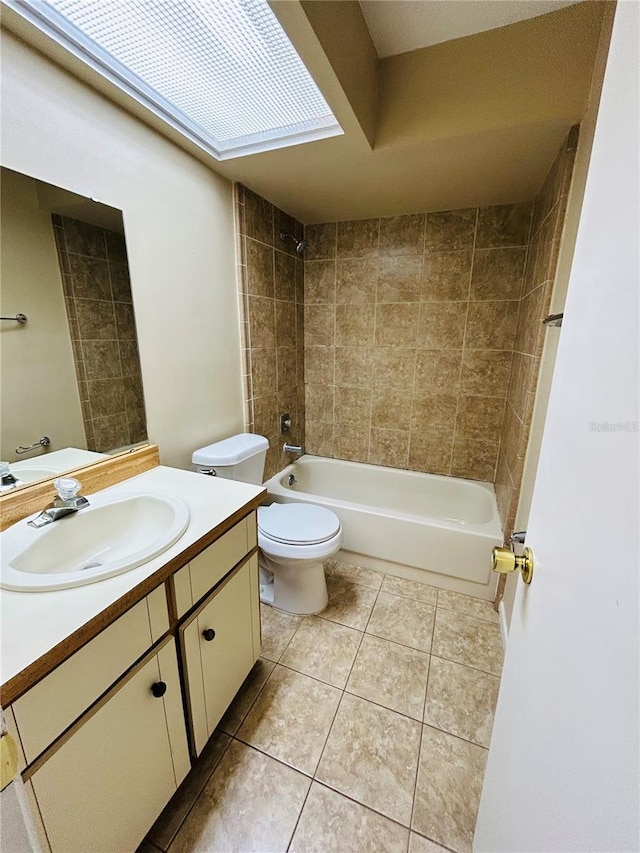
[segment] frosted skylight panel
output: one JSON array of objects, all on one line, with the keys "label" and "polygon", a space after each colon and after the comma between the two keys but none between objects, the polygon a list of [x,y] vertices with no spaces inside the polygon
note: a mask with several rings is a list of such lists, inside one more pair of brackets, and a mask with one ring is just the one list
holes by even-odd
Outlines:
[{"label": "frosted skylight panel", "polygon": [[45,0],[10,4],[15,8],[28,7],[41,22],[46,21],[57,33],[114,74],[127,90],[135,90],[139,100],[150,102],[212,150],[220,158],[341,134],[340,126],[265,0]]}]

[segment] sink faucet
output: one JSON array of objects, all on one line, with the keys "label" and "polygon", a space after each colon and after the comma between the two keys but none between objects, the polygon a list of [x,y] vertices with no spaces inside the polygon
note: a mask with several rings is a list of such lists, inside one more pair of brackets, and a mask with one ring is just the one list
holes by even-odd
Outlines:
[{"label": "sink faucet", "polygon": [[291,453],[299,456],[303,455],[304,451],[302,446],[297,446],[286,443],[282,446],[285,453]]},{"label": "sink faucet", "polygon": [[65,516],[89,506],[89,501],[84,497],[77,494],[82,486],[76,478],[61,477],[53,481],[58,496],[50,507],[45,508],[36,518],[29,521],[27,525],[38,528],[53,522]]}]

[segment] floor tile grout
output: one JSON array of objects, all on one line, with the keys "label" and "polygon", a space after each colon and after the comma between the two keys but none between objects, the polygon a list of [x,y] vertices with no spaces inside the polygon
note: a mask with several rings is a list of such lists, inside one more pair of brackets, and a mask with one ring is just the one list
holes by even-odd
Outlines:
[{"label": "floor tile grout", "polygon": [[[468,663],[464,663],[451,657],[446,657],[442,654],[435,654],[432,650],[426,651],[415,646],[410,646],[397,640],[392,640],[386,637],[385,637],[355,628],[351,628],[362,634],[366,634],[368,635],[402,647],[407,649],[436,657],[442,660],[446,660],[457,665],[471,669],[494,677],[500,679],[502,670],[500,673],[487,669],[483,669]],[[350,626],[346,626],[342,623],[327,619],[324,621],[329,621],[333,624],[340,625],[343,627],[352,627]],[[264,658],[273,663],[281,665],[280,660],[275,661],[271,658]],[[287,664],[287,668],[294,669],[294,671],[301,672],[301,674],[307,674],[300,671]],[[317,676],[309,676],[321,681],[323,679],[318,679]],[[336,685],[331,685],[331,682],[322,682],[330,685],[331,686],[338,686]],[[266,657],[263,654],[262,657]],[[282,654],[284,655],[284,650]]]},{"label": "floor tile grout", "polygon": [[288,852],[295,836],[301,818],[312,787],[314,782],[312,777],[306,793],[295,823],[286,847],[286,851]]},{"label": "floor tile grout", "polygon": [[322,748],[318,762],[314,771],[314,780],[320,765],[332,730],[346,691],[346,686],[352,673],[354,664],[362,644],[364,637],[364,632],[361,632],[360,642],[359,643],[346,679],[345,686],[341,691],[341,695],[330,725]]}]

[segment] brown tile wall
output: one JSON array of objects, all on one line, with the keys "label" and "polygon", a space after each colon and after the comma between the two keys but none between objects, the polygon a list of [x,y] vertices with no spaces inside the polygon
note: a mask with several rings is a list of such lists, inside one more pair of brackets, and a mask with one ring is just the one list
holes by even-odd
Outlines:
[{"label": "brown tile wall", "polygon": [[533,206],[527,203],[307,226],[304,235],[309,244],[304,263],[304,324],[306,403],[306,448],[309,453],[435,473],[494,481],[509,384]]},{"label": "brown tile wall", "polygon": [[548,314],[555,280],[558,254],[578,138],[578,127],[574,126],[563,144],[534,203],[531,238],[527,260],[522,298],[519,302],[517,330],[505,417],[501,433],[501,444],[495,482],[497,499],[506,539],[511,535],[515,521],[532,416],[545,331],[542,319]]},{"label": "brown tile wall", "polygon": [[125,242],[121,234],[54,214],[52,220],[61,271],[88,449],[103,452],[145,440],[147,435],[141,372]]},{"label": "brown tile wall", "polygon": [[[303,235],[303,225],[238,183],[235,188],[236,229],[242,346],[244,355],[245,429],[268,437],[270,445],[265,470],[265,479],[278,472],[291,461],[281,450],[285,440],[293,444],[304,444],[305,434],[304,393],[304,368],[303,259],[296,254],[294,241],[279,239],[280,232],[292,234],[300,241]],[[285,435],[280,433],[279,420],[281,413],[290,413],[293,422],[291,431]]]}]

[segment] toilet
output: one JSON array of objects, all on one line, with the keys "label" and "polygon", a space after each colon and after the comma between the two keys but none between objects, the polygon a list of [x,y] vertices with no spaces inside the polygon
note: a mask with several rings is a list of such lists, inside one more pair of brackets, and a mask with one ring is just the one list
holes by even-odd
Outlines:
[{"label": "toilet", "polygon": [[[312,504],[291,502],[287,503],[276,503],[258,508],[258,534],[261,601],[285,612],[303,615],[319,613],[327,606],[328,596],[323,562],[336,554],[342,544],[342,528],[337,515],[327,508]],[[200,473],[261,485],[269,442],[265,437],[249,433],[241,433],[193,452],[192,461]]]}]

